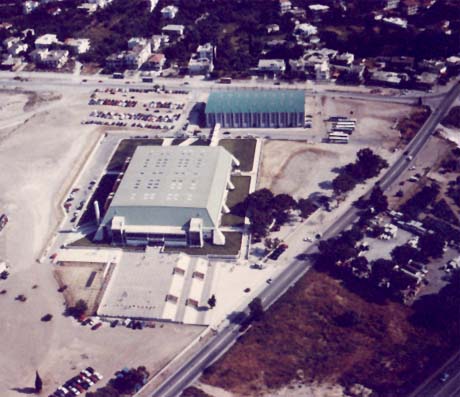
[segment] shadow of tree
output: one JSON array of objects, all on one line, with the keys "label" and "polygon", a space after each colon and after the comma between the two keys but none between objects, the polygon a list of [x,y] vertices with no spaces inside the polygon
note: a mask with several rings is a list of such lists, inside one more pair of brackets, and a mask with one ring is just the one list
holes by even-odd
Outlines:
[{"label": "shadow of tree", "polygon": [[11,390],[15,391],[22,394],[35,394],[36,391],[35,388],[31,387],[24,387],[20,388],[18,387],[16,388],[12,388]]}]

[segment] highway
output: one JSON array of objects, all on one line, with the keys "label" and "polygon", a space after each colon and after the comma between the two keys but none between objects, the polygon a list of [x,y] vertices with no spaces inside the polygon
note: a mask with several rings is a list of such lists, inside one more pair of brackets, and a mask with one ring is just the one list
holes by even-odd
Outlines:
[{"label": "highway", "polygon": [[[175,397],[180,395],[181,391],[194,381],[206,367],[210,365],[235,343],[239,334],[240,323],[249,314],[247,307],[241,315],[237,317],[238,321],[230,322],[219,330],[215,336],[157,388],[151,397]],[[439,105],[433,112],[407,147],[407,152],[396,161],[384,174],[379,183],[384,191],[391,186],[411,162],[407,156],[415,157],[427,141],[444,115],[460,93],[460,86],[458,82],[445,96]],[[270,307],[290,287],[310,269],[311,265],[308,261],[294,260],[278,277],[259,294],[265,308]],[[342,216],[324,233],[323,237],[328,238],[337,234],[353,223],[358,218],[358,210],[352,207]],[[441,394],[420,394],[413,397],[452,397],[456,394]],[[312,244],[304,253],[311,254],[317,248]],[[455,393],[458,385],[453,385],[451,391]],[[456,373],[453,378],[458,379],[460,374]],[[447,385],[452,384],[448,381]]]}]

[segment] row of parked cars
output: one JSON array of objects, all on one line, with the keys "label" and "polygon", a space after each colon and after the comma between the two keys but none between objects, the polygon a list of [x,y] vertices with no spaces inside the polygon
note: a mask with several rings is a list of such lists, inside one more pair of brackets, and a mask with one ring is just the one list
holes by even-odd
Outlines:
[{"label": "row of parked cars", "polygon": [[132,108],[136,106],[138,102],[134,100],[123,100],[113,99],[101,98],[97,99],[95,98],[91,98],[88,103],[90,105],[111,106],[125,107]]},{"label": "row of parked cars", "polygon": [[78,375],[73,377],[66,382],[61,386],[57,388],[55,392],[48,397],[73,397],[82,394],[86,393],[87,390],[96,383],[103,379],[103,376],[97,372],[91,367],[87,367],[85,370],[81,371]]}]

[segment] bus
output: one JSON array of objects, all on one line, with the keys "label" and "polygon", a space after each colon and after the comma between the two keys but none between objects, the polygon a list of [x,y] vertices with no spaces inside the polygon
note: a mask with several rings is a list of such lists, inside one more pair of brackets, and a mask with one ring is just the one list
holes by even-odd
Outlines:
[{"label": "bus", "polygon": [[342,127],[350,127],[355,128],[356,124],[353,122],[336,122],[338,123],[333,123],[333,126]]},{"label": "bus", "polygon": [[349,136],[346,134],[334,132],[328,135],[328,142],[331,143],[338,143],[347,144],[349,141]]}]

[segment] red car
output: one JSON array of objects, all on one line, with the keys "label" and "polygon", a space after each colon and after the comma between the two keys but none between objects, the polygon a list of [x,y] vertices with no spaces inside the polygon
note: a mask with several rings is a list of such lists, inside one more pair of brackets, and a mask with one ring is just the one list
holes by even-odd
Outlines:
[{"label": "red car", "polygon": [[92,327],[91,329],[93,330],[97,330],[98,329],[102,326],[102,322],[99,322],[93,326]]}]

